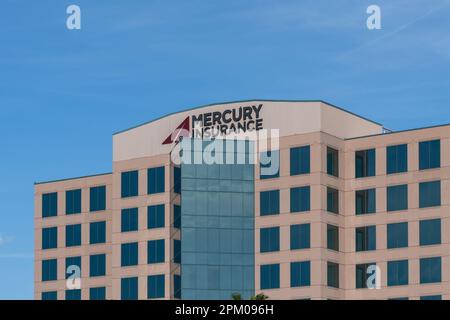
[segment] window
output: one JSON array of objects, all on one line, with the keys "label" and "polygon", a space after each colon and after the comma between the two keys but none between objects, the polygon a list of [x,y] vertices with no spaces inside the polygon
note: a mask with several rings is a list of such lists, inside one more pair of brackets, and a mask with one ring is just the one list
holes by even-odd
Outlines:
[{"label": "window", "polygon": [[66,191],[66,214],[77,214],[81,213],[81,189],[76,189],[78,190],[74,190]]},{"label": "window", "polygon": [[260,153],[260,179],[266,179],[277,178],[279,177],[280,167],[280,155],[279,150],[275,150],[273,151],[269,151]]},{"label": "window", "polygon": [[79,246],[81,245],[81,224],[77,224],[75,225],[67,225],[66,228],[66,247]]},{"label": "window", "polygon": [[291,262],[290,267],[290,271],[291,287],[297,287],[310,286],[310,261],[305,261],[301,262]]},{"label": "window", "polygon": [[94,244],[105,243],[106,241],[106,222],[104,221],[100,221],[98,222],[94,222],[90,223],[90,244]]},{"label": "window", "polygon": [[[78,278],[82,277],[81,276],[81,268],[82,264],[80,255],[75,257],[66,257],[65,262],[65,269],[66,267],[65,278],[67,279],[72,276]],[[80,273],[77,272],[79,271]]]},{"label": "window", "polygon": [[292,188],[290,190],[290,211],[293,212],[301,212],[310,211],[310,186],[302,186],[304,187],[300,187]]},{"label": "window", "polygon": [[270,264],[268,265],[261,265],[260,268],[260,285],[261,289],[275,289],[280,287],[280,268],[279,264]]},{"label": "window", "polygon": [[401,144],[403,145],[388,146],[386,149],[386,162],[387,174],[390,174],[406,172],[408,171],[407,150],[407,144]]},{"label": "window", "polygon": [[90,295],[90,300],[106,300],[106,288],[104,287],[94,287],[89,289]]},{"label": "window", "polygon": [[290,225],[290,248],[291,250],[302,249],[310,248],[310,224],[298,224],[294,225]]},{"label": "window", "polygon": [[357,252],[364,251],[376,250],[376,226],[366,226],[362,227],[359,227],[355,229],[355,235],[356,247],[355,249]]},{"label": "window", "polygon": [[422,296],[421,295],[420,300],[442,300],[442,295],[432,295],[428,296]]},{"label": "window", "polygon": [[68,300],[81,300],[81,290],[79,289],[75,289],[71,290],[66,290],[65,293],[65,299]]},{"label": "window", "polygon": [[430,258],[424,258],[420,259],[420,282],[421,284],[442,282],[441,281],[441,257],[434,257]]},{"label": "window", "polygon": [[49,291],[47,292],[42,292],[41,295],[41,299],[44,300],[57,300],[57,291]]},{"label": "window", "polygon": [[400,185],[396,186],[388,186],[387,189],[387,211],[392,211],[407,210],[408,208],[408,185]]},{"label": "window", "polygon": [[181,168],[179,167],[174,167],[174,185],[173,189],[175,193],[180,194],[181,192]]},{"label": "window", "polygon": [[122,172],[121,175],[121,196],[122,198],[138,196],[138,171],[130,171],[128,172]]},{"label": "window", "polygon": [[359,190],[355,192],[355,211],[356,215],[367,214],[375,213],[376,211],[376,190],[374,189],[369,189],[365,190]]},{"label": "window", "polygon": [[409,280],[408,271],[409,273],[408,264],[408,260],[401,260],[397,261],[388,261],[387,265],[388,269],[388,277],[387,282],[389,287],[390,286],[407,285]]},{"label": "window", "polygon": [[148,252],[148,264],[159,263],[163,263],[165,260],[165,241],[166,240],[163,239],[159,240],[152,240],[148,241],[147,246]]},{"label": "window", "polygon": [[152,168],[148,169],[148,182],[147,180],[148,188],[148,194],[153,194],[160,193],[165,191],[165,171],[164,167],[155,167],[157,168]]},{"label": "window", "polygon": [[279,190],[273,190],[271,191],[264,191],[260,193],[260,215],[263,216],[268,215],[279,214],[279,200],[280,202],[279,194]]},{"label": "window", "polygon": [[122,278],[121,281],[121,300],[137,300],[138,298],[138,277],[130,277],[128,278]]},{"label": "window", "polygon": [[328,223],[327,228],[327,248],[331,250],[338,251],[339,251],[339,229],[337,226],[329,225]]},{"label": "window", "polygon": [[181,263],[181,241],[179,240],[175,240],[173,241],[174,247],[174,263]]},{"label": "window", "polygon": [[173,224],[174,228],[176,228],[180,229],[181,227],[181,206],[177,205],[174,205],[173,207],[174,217]]},{"label": "window", "polygon": [[57,280],[57,259],[51,259],[49,260],[43,260],[42,263],[42,281],[52,281]]},{"label": "window", "polygon": [[138,208],[130,208],[126,209],[122,209],[121,216],[121,232],[125,232],[136,231],[138,230]]},{"label": "window", "polygon": [[339,214],[339,191],[333,188],[329,187],[327,187],[327,211],[332,213]]},{"label": "window", "polygon": [[339,154],[338,150],[336,150],[330,147],[327,147],[327,174],[332,176],[339,177]]},{"label": "window", "polygon": [[290,148],[290,174],[291,176],[295,175],[306,174],[310,173],[310,146],[304,146],[302,147]]},{"label": "window", "polygon": [[90,188],[90,212],[101,211],[106,210],[106,186],[97,186],[99,187],[94,187]]},{"label": "window", "polygon": [[94,255],[90,255],[90,277],[94,277],[105,276],[106,274],[106,255],[104,254],[98,254]]},{"label": "window", "polygon": [[403,223],[398,223],[388,224],[387,227],[387,247],[388,249],[409,247],[408,246],[408,222],[401,222]]},{"label": "window", "polygon": [[132,243],[127,243],[121,244],[121,267],[137,265],[138,263],[138,244],[139,243],[136,242]]},{"label": "window", "polygon": [[43,218],[57,216],[57,208],[58,196],[56,192],[55,193],[51,193],[43,194],[42,197],[42,216]]},{"label": "window", "polygon": [[42,250],[58,248],[57,247],[57,227],[51,227],[49,228],[43,228],[42,231]]},{"label": "window", "polygon": [[174,298],[179,299],[181,299],[181,276],[176,274],[173,276],[174,288]]},{"label": "window", "polygon": [[367,282],[369,278],[373,273],[374,272],[368,272],[370,267],[376,265],[373,263],[368,263],[364,264],[357,264],[356,267],[356,274],[355,272],[356,280],[356,289],[359,289],[368,288],[367,283]]},{"label": "window", "polygon": [[273,227],[271,228],[261,228],[260,231],[260,251],[261,253],[279,251],[280,249],[280,238],[279,227]]},{"label": "window", "polygon": [[147,277],[147,298],[150,299],[164,298],[165,296],[165,275],[153,275]]},{"label": "window", "polygon": [[339,265],[336,263],[331,262],[327,262],[327,285],[328,287],[339,288]]},{"label": "window", "polygon": [[433,219],[431,220],[424,220],[420,221],[420,246],[439,244],[441,243],[441,220],[439,219]]},{"label": "window", "polygon": [[371,149],[367,150],[355,151],[355,177],[357,178],[361,178],[375,176],[375,149]]},{"label": "window", "polygon": [[147,206],[147,225],[148,229],[159,228],[163,228],[165,225],[165,217],[164,210],[165,212],[165,207],[164,203],[159,205]]},{"label": "window", "polygon": [[434,140],[432,141],[425,141],[419,143],[419,170],[423,170],[435,168],[440,168],[440,140]]},{"label": "window", "polygon": [[419,207],[422,208],[437,206],[441,205],[441,181],[433,181],[431,182],[423,182],[419,184]]}]

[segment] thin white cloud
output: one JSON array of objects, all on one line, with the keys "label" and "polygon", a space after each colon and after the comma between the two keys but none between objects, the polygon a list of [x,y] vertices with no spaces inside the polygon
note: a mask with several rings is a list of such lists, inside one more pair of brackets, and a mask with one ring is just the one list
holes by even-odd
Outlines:
[{"label": "thin white cloud", "polygon": [[0,235],[0,247],[12,242],[14,239],[13,237],[9,236],[3,236],[1,233]]},{"label": "thin white cloud", "polygon": [[10,253],[8,254],[0,254],[0,259],[30,259],[34,257],[35,256],[31,253]]}]

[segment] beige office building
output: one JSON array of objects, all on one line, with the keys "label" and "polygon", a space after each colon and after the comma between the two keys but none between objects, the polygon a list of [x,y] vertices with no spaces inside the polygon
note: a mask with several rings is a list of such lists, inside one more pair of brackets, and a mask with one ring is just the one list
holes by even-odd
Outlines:
[{"label": "beige office building", "polygon": [[[272,299],[450,299],[450,125],[446,125],[395,132],[384,129],[382,125],[321,101],[262,101],[232,102],[205,106],[175,113],[113,135],[113,158],[112,173],[35,184],[35,299],[230,299],[234,292],[247,298],[262,292]],[[236,139],[232,148],[224,143],[224,151],[211,154],[234,158],[245,155],[245,163],[176,161],[187,156],[211,151],[208,146],[222,139],[205,139],[216,132],[231,136],[235,133],[254,134],[250,140]],[[191,148],[199,139],[199,131],[204,136],[199,149]],[[271,138],[268,144],[262,142],[263,131]]]}]

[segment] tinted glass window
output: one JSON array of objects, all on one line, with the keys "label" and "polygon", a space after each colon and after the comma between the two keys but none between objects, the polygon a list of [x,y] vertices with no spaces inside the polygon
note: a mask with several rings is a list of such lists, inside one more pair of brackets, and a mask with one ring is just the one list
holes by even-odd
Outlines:
[{"label": "tinted glass window", "polygon": [[330,286],[328,287],[339,288],[339,266],[337,263],[329,262],[327,264],[327,285]]},{"label": "tinted glass window", "polygon": [[122,172],[121,175],[121,194],[122,198],[137,196],[138,194],[138,171],[131,171],[127,172]]},{"label": "tinted glass window", "polygon": [[423,182],[419,184],[419,207],[422,208],[437,206],[441,205],[441,181],[433,181],[431,182]]},{"label": "tinted glass window", "polygon": [[121,281],[121,300],[137,300],[138,298],[138,278],[136,277],[132,277],[128,278],[122,278]]},{"label": "tinted glass window", "polygon": [[327,147],[327,174],[337,177],[339,176],[339,152],[331,147]]},{"label": "tinted glass window", "polygon": [[106,222],[104,221],[100,221],[98,222],[94,222],[90,223],[90,244],[106,243]]},{"label": "tinted glass window", "polygon": [[101,186],[97,187],[94,187],[90,188],[90,210],[91,212],[100,211],[106,210],[106,186]]},{"label": "tinted glass window", "polygon": [[106,255],[104,254],[97,254],[95,255],[91,255],[90,258],[90,277],[92,277],[105,276],[106,272]]},{"label": "tinted glass window", "polygon": [[435,140],[431,141],[419,142],[419,170],[423,170],[427,169],[438,168],[440,167],[440,140]]},{"label": "tinted glass window", "polygon": [[136,231],[138,230],[138,208],[131,208],[127,209],[122,209],[121,216],[121,232],[125,232]]},{"label": "tinted glass window", "polygon": [[149,206],[147,209],[147,225],[148,229],[159,228],[163,228],[165,225],[165,217],[164,210],[165,212],[165,207],[166,206],[164,204]]},{"label": "tinted glass window", "polygon": [[327,225],[327,248],[331,250],[339,251],[339,228],[336,226],[331,225]]},{"label": "tinted glass window", "polygon": [[293,175],[305,174],[310,173],[310,146],[302,146],[304,147],[300,147],[292,148],[290,150],[290,174]]},{"label": "tinted glass window", "polygon": [[79,246],[81,245],[81,224],[77,224],[75,225],[67,225],[66,228],[66,247]]},{"label": "tinted glass window", "polygon": [[78,190],[74,190],[66,191],[66,214],[76,214],[81,213],[81,189],[76,189]]},{"label": "tinted glass window", "polygon": [[301,212],[310,211],[310,186],[302,186],[304,187],[300,187],[292,188],[290,190],[290,211],[293,212]]},{"label": "tinted glass window", "polygon": [[310,224],[299,224],[295,225],[291,225],[290,228],[290,246],[291,250],[302,249],[310,248]]},{"label": "tinted glass window", "polygon": [[263,252],[268,252],[279,251],[280,249],[280,243],[279,238],[280,236],[279,231],[279,227],[274,227],[270,228],[264,228],[260,229],[260,252],[265,253]]},{"label": "tinted glass window", "polygon": [[356,252],[363,251],[376,250],[376,226],[366,226],[362,227],[355,228]]},{"label": "tinted glass window", "polygon": [[366,190],[359,190],[355,192],[355,211],[357,215],[364,214],[368,214],[375,213],[376,211],[376,193],[375,189],[368,189]]},{"label": "tinted glass window", "polygon": [[408,265],[408,260],[402,260],[398,261],[388,261],[387,265],[388,269],[388,286],[407,285],[408,283],[409,276],[408,275],[409,270]]},{"label": "tinted glass window", "polygon": [[361,178],[366,177],[375,176],[375,149],[371,149],[367,150],[355,151],[355,177],[357,178]]},{"label": "tinted glass window", "polygon": [[132,243],[127,243],[121,244],[121,265],[122,267],[127,266],[137,265],[138,263],[138,244],[139,243],[136,242]]},{"label": "tinted glass window", "polygon": [[148,241],[148,264],[157,263],[161,263],[165,261],[165,241],[166,240],[163,239],[159,240],[154,240]]},{"label": "tinted glass window", "polygon": [[420,244],[421,246],[428,245],[440,244],[441,242],[441,219],[433,219],[431,220],[424,220],[420,221]]},{"label": "tinted glass window", "polygon": [[408,223],[406,222],[401,222],[403,223],[398,223],[388,224],[387,227],[387,247],[388,249],[408,247]]},{"label": "tinted glass window", "polygon": [[367,263],[365,264],[357,264],[356,267],[356,275],[355,273],[356,279],[355,278],[356,283],[356,287],[357,289],[368,288],[367,284],[367,280],[368,282],[370,276],[374,274],[373,273],[370,269],[371,266],[376,265],[373,263]]},{"label": "tinted glass window", "polygon": [[90,295],[90,300],[106,300],[106,288],[104,287],[94,287],[89,289]]},{"label": "tinted glass window", "polygon": [[441,257],[433,257],[431,258],[424,258],[420,259],[420,282],[421,284],[428,283],[434,283],[441,282]]},{"label": "tinted glass window", "polygon": [[279,194],[279,190],[273,190],[271,191],[264,191],[260,193],[260,212],[261,216],[268,215],[279,214],[279,200],[280,202]]},{"label": "tinted glass window", "polygon": [[305,261],[301,262],[292,262],[290,265],[290,269],[291,287],[297,287],[310,286],[310,261]]},{"label": "tinted glass window", "polygon": [[397,186],[391,186],[387,187],[387,211],[391,211],[406,210],[408,209],[408,186],[406,185],[399,185]]},{"label": "tinted glass window", "polygon": [[161,193],[165,191],[165,168],[163,167],[155,167],[157,168],[152,168],[148,169],[148,194],[150,194]]},{"label": "tinted glass window", "polygon": [[407,155],[407,144],[401,144],[403,145],[389,146],[386,149],[386,158],[387,174],[391,174],[398,173],[407,172],[408,168]]},{"label": "tinted glass window", "polygon": [[339,191],[333,188],[329,187],[327,187],[327,211],[332,213],[339,214]]},{"label": "tinted glass window", "polygon": [[261,289],[275,289],[280,287],[280,276],[279,272],[280,272],[279,264],[271,264],[269,265],[261,265],[260,268],[260,279]]},{"label": "tinted glass window", "polygon": [[156,275],[148,276],[147,279],[147,298],[150,299],[164,298],[165,296],[165,275],[161,274],[163,275]]},{"label": "tinted glass window", "polygon": [[57,216],[57,208],[58,196],[56,192],[55,193],[51,193],[43,194],[42,197],[42,217],[48,217]]},{"label": "tinted glass window", "polygon": [[57,280],[57,259],[51,259],[49,260],[43,260],[42,263],[42,281],[50,281]]},{"label": "tinted glass window", "polygon": [[49,227],[51,228],[46,228],[42,229],[42,248],[43,250],[57,248],[57,227]]},{"label": "tinted glass window", "polygon": [[273,151],[269,151],[260,153],[260,179],[266,179],[277,178],[279,177],[280,167],[280,155],[279,150],[275,150]]}]

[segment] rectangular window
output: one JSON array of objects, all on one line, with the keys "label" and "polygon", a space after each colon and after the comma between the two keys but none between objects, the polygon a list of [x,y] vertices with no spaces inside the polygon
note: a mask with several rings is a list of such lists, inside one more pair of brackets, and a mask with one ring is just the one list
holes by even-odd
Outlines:
[{"label": "rectangular window", "polygon": [[299,187],[291,188],[290,191],[290,210],[292,213],[297,212],[301,212],[310,211],[310,186],[302,186],[304,187]]},{"label": "rectangular window", "polygon": [[339,214],[339,191],[333,188],[329,187],[327,187],[327,211],[335,214]]},{"label": "rectangular window", "polygon": [[81,275],[81,266],[82,268],[81,256],[76,256],[74,257],[66,257],[65,262],[66,273],[65,278],[67,279],[71,276],[77,276],[77,267],[80,272],[80,277]]},{"label": "rectangular window", "polygon": [[90,300],[106,300],[106,288],[104,287],[94,287],[89,289],[90,296]]},{"label": "rectangular window", "polygon": [[176,228],[180,229],[181,227],[181,206],[177,205],[174,205],[173,208],[173,213],[174,217],[173,224],[174,228]]},{"label": "rectangular window", "polygon": [[67,225],[66,228],[66,247],[79,246],[81,245],[81,224],[77,224],[75,225]]},{"label": "rectangular window", "polygon": [[138,208],[130,208],[126,209],[122,209],[121,214],[121,232],[126,232],[137,231],[138,229]]},{"label": "rectangular window", "polygon": [[390,174],[406,172],[408,171],[408,165],[407,144],[400,144],[402,145],[388,146],[386,149],[386,162],[387,174]]},{"label": "rectangular window", "polygon": [[408,208],[408,185],[399,185],[395,186],[388,186],[387,189],[387,211],[392,211],[407,210]]},{"label": "rectangular window", "polygon": [[46,292],[42,292],[41,295],[41,300],[57,300],[57,291],[50,291]]},{"label": "rectangular window", "polygon": [[356,252],[365,251],[376,250],[376,226],[365,226],[363,227],[359,227],[355,229]]},{"label": "rectangular window", "polygon": [[153,299],[164,298],[165,296],[165,275],[163,274],[161,275],[156,275],[148,276],[147,279],[147,298],[149,299]]},{"label": "rectangular window", "polygon": [[174,185],[173,189],[175,193],[180,194],[181,194],[181,168],[179,167],[174,167]]},{"label": "rectangular window", "polygon": [[125,243],[121,244],[121,267],[138,265],[138,244],[139,243],[136,242],[132,243]]},{"label": "rectangular window", "polygon": [[152,240],[148,241],[147,246],[148,252],[147,250],[148,256],[148,264],[161,263],[165,262],[165,242],[164,238],[159,240]]},{"label": "rectangular window", "polygon": [[372,188],[374,189],[360,190],[356,191],[355,194],[355,211],[356,215],[367,214],[375,213],[376,211],[376,189]]},{"label": "rectangular window", "polygon": [[375,169],[376,165],[375,158],[375,149],[371,149],[367,150],[355,151],[355,178],[361,178],[375,176]]},{"label": "rectangular window", "polygon": [[57,280],[57,259],[50,259],[48,260],[43,260],[42,263],[42,281],[52,281]]},{"label": "rectangular window", "polygon": [[148,194],[152,194],[161,193],[165,191],[165,168],[163,167],[155,167],[157,168],[152,168],[148,169],[148,179],[147,183],[148,187]]},{"label": "rectangular window", "polygon": [[42,216],[43,218],[57,216],[57,211],[58,195],[55,191],[55,193],[51,193],[43,194],[42,197]]},{"label": "rectangular window", "polygon": [[310,261],[305,261],[301,262],[291,262],[290,267],[290,271],[291,287],[299,287],[310,286]]},{"label": "rectangular window", "polygon": [[336,226],[327,224],[327,248],[331,250],[338,251],[339,251],[339,228]]},{"label": "rectangular window", "polygon": [[327,262],[327,285],[328,287],[339,288],[339,265],[336,263],[331,262]]},{"label": "rectangular window", "polygon": [[442,300],[442,295],[432,295],[428,296],[422,296],[421,295],[420,300]]},{"label": "rectangular window", "polygon": [[423,170],[435,168],[440,168],[440,140],[434,140],[432,141],[425,141],[419,143],[419,170]]},{"label": "rectangular window", "polygon": [[271,264],[267,265],[261,265],[260,268],[260,285],[262,290],[267,289],[275,289],[280,288],[280,268],[279,264]]},{"label": "rectangular window", "polygon": [[420,245],[423,246],[430,245],[441,244],[441,219],[434,219],[430,220],[424,220],[420,221]]},{"label": "rectangular window", "polygon": [[74,190],[66,191],[66,214],[77,214],[81,213],[81,189],[76,189],[78,190]]},{"label": "rectangular window", "polygon": [[106,186],[97,186],[99,187],[94,187],[90,188],[90,212],[102,211],[106,210]]},{"label": "rectangular window", "polygon": [[260,251],[261,253],[278,251],[280,250],[280,232],[279,227],[272,227],[270,228],[261,228],[260,231]]},{"label": "rectangular window", "polygon": [[310,173],[310,146],[304,146],[302,147],[290,148],[290,174],[291,176],[295,175],[306,174]]},{"label": "rectangular window", "polygon": [[408,272],[409,274],[408,261],[409,260],[400,260],[398,261],[388,261],[387,265],[388,271],[388,277],[387,282],[388,286],[408,285],[409,280]]},{"label": "rectangular window", "polygon": [[165,227],[165,206],[164,204],[160,204],[158,205],[148,206],[147,209],[147,225],[148,229],[161,228]]},{"label": "rectangular window", "polygon": [[307,224],[301,224],[291,225],[290,228],[290,250],[305,249],[310,248],[310,225],[309,223]]},{"label": "rectangular window", "polygon": [[436,283],[441,282],[441,257],[433,257],[431,258],[424,258],[420,259],[420,282],[421,284],[432,283]]},{"label": "rectangular window", "polygon": [[81,300],[81,290],[79,289],[74,289],[72,290],[66,290],[65,293],[65,300]]},{"label": "rectangular window", "polygon": [[180,264],[181,262],[181,241],[176,239],[173,241],[174,249],[174,263],[176,263]]},{"label": "rectangular window", "polygon": [[401,222],[403,223],[398,223],[388,224],[387,227],[387,247],[388,249],[409,247],[408,246],[408,222]]},{"label": "rectangular window", "polygon": [[421,208],[432,207],[441,205],[441,181],[432,181],[430,182],[425,182],[419,183],[419,207]]},{"label": "rectangular window", "polygon": [[137,300],[138,298],[138,277],[130,277],[128,278],[122,278],[121,281],[121,300]]},{"label": "rectangular window", "polygon": [[90,244],[94,244],[105,243],[106,241],[106,222],[104,221],[100,221],[98,222],[91,222],[90,225]]},{"label": "rectangular window", "polygon": [[98,254],[94,255],[90,255],[90,277],[96,277],[105,276],[106,274],[106,255],[104,254]]},{"label": "rectangular window", "polygon": [[173,276],[174,288],[174,298],[179,299],[181,299],[181,276],[176,274]]},{"label": "rectangular window", "polygon": [[50,227],[48,228],[43,228],[42,231],[42,250],[58,248],[57,247],[57,227]]},{"label": "rectangular window", "polygon": [[274,190],[270,191],[264,191],[260,193],[260,216],[279,214],[279,205],[280,199],[279,194],[279,190]]},{"label": "rectangular window", "polygon": [[136,170],[137,171],[122,172],[121,175],[121,197],[124,198],[138,196],[138,171]]},{"label": "rectangular window", "polygon": [[338,150],[336,150],[330,147],[327,147],[327,174],[332,176],[339,177],[339,154]]},{"label": "rectangular window", "polygon": [[357,264],[356,267],[356,274],[355,272],[356,280],[356,289],[359,289],[368,288],[367,283],[368,278],[374,273],[372,272],[367,272],[371,270],[368,268],[375,265],[375,263],[367,263],[365,264]]},{"label": "rectangular window", "polygon": [[260,153],[260,179],[266,179],[277,178],[279,177],[280,167],[280,155],[279,150],[275,150],[273,151],[269,151]]}]

